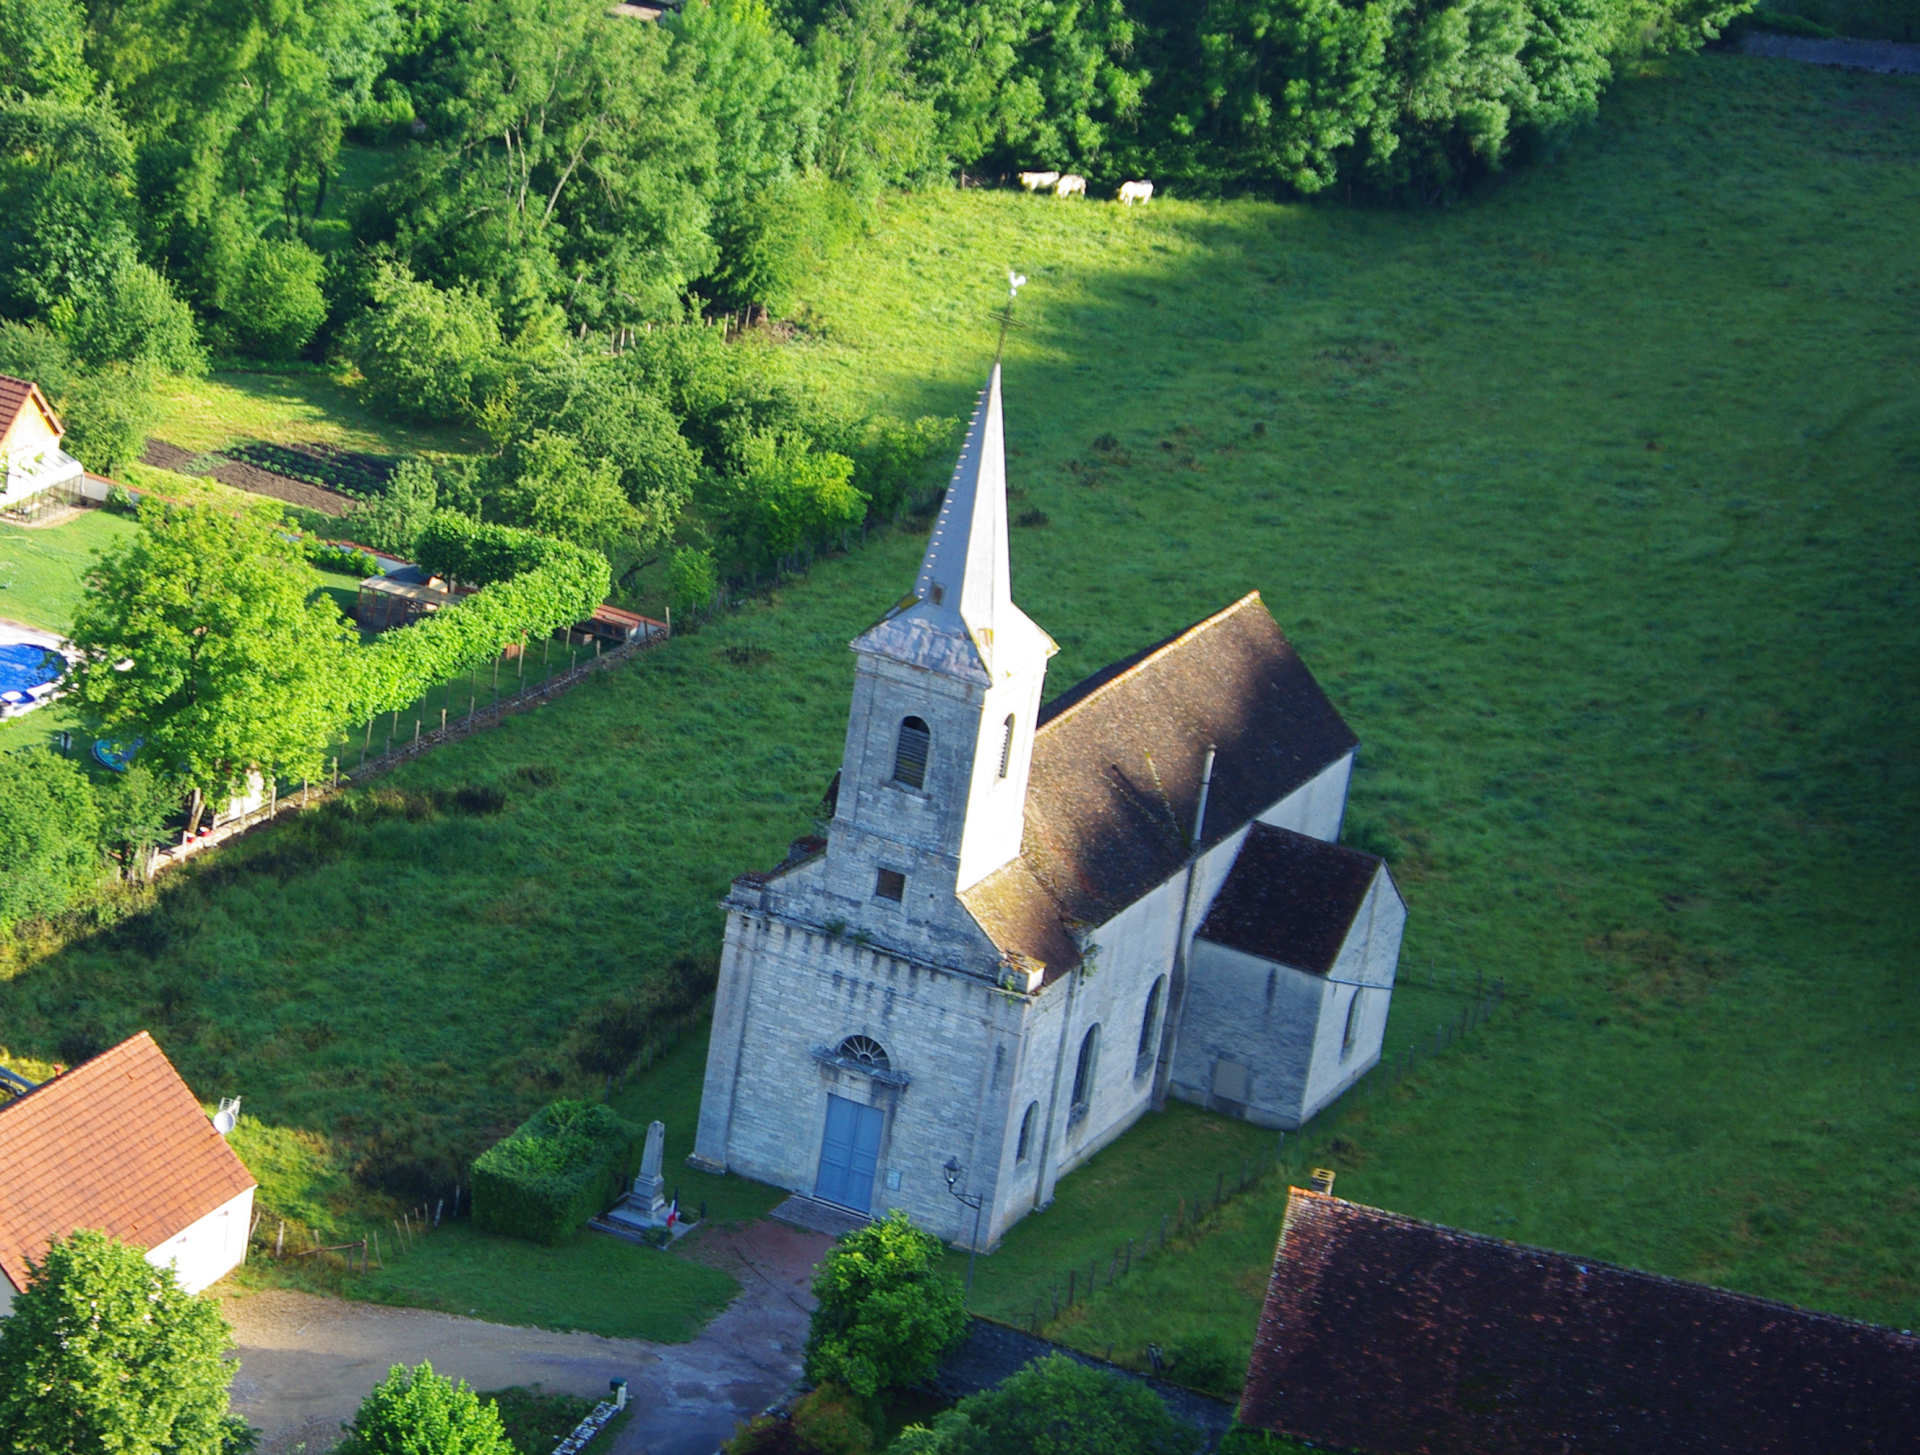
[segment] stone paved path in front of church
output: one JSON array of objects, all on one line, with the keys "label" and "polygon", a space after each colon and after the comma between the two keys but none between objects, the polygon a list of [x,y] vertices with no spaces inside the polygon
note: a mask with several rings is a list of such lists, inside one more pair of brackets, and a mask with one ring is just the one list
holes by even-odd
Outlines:
[{"label": "stone paved path in front of church", "polygon": [[537,1383],[549,1390],[603,1398],[612,1377],[626,1377],[638,1412],[620,1433],[614,1455],[712,1455],[740,1421],[754,1415],[785,1392],[798,1377],[810,1308],[812,1269],[831,1243],[827,1237],[769,1220],[703,1235],[698,1255],[738,1277],[743,1293],[688,1344],[663,1344],[507,1326],[439,1313],[336,1300],[281,1289],[227,1298],[223,1310],[234,1326],[241,1368],[232,1388],[235,1410],[264,1432],[260,1455],[326,1455],[366,1394],[392,1364],[431,1361],[435,1369],[482,1390]]}]

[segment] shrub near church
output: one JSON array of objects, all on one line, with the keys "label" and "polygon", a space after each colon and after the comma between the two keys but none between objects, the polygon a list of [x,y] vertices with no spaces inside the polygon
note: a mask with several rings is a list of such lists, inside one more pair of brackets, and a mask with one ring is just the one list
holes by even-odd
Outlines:
[{"label": "shrub near church", "polygon": [[481,1229],[549,1244],[563,1243],[616,1200],[631,1169],[639,1130],[603,1105],[561,1100],[541,1109],[515,1132],[476,1158],[472,1176],[473,1217]]}]

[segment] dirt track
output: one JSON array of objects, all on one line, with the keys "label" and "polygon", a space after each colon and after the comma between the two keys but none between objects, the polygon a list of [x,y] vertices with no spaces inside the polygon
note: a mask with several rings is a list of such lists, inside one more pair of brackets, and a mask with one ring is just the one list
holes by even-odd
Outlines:
[{"label": "dirt track", "polygon": [[436,1370],[482,1389],[539,1383],[549,1390],[604,1398],[610,1378],[626,1377],[638,1412],[621,1433],[615,1455],[711,1455],[737,1424],[779,1397],[798,1377],[807,1326],[812,1270],[830,1240],[782,1224],[764,1221],[699,1237],[698,1255],[740,1278],[743,1294],[693,1341],[678,1346],[512,1327],[444,1314],[343,1301],[282,1290],[230,1297],[223,1310],[234,1325],[241,1367],[233,1387],[234,1408],[265,1433],[260,1455],[321,1455],[335,1444],[341,1426],[392,1364],[431,1360]]}]

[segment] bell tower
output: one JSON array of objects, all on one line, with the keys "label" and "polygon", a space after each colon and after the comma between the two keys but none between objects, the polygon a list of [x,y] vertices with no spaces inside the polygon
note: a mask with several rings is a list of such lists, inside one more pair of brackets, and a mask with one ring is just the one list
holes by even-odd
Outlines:
[{"label": "bell tower", "polygon": [[851,644],[858,666],[828,855],[829,890],[868,907],[858,921],[909,939],[974,939],[978,933],[955,896],[1019,854],[1033,741],[1048,659],[1058,648],[1011,598],[1000,368],[997,362],[982,392],[912,592]]}]

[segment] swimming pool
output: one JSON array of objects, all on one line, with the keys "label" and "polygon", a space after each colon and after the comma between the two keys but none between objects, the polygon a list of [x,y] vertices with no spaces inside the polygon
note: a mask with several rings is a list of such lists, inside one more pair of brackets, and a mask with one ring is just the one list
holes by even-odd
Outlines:
[{"label": "swimming pool", "polygon": [[31,642],[0,642],[0,692],[11,691],[25,692],[56,680],[65,669],[66,662],[60,653]]}]

